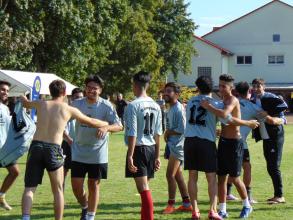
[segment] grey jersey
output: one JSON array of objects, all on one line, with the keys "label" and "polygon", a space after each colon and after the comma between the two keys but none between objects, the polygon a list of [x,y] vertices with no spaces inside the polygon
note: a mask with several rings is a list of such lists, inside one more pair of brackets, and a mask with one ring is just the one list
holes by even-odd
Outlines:
[{"label": "grey jersey", "polygon": [[161,110],[159,106],[152,98],[148,97],[140,97],[129,103],[126,109],[124,114],[125,124],[125,140],[126,146],[128,143],[128,136],[136,137],[136,145],[146,145],[148,146],[156,144],[155,143],[154,135],[162,135],[162,119]]},{"label": "grey jersey", "polygon": [[[203,100],[208,100],[214,107],[218,108],[223,109],[224,105],[222,102],[214,99],[209,96],[205,95],[199,95],[190,99],[187,105],[186,110],[186,120],[187,120],[185,132],[185,137],[197,137],[208,140],[214,142],[216,141],[216,131],[217,117],[212,113],[200,106],[200,102]],[[226,123],[229,119],[227,117],[227,121],[223,119],[222,123]]]},{"label": "grey jersey", "polygon": [[5,142],[7,137],[10,124],[11,119],[9,110],[7,106],[1,103],[0,104],[0,148],[2,147]]},{"label": "grey jersey", "polygon": [[[72,160],[75,161],[90,164],[99,164],[108,162],[108,149],[109,133],[99,140],[97,137],[97,129],[88,126],[77,121],[76,120],[75,127],[75,136],[72,148]],[[90,117],[105,121],[107,121],[110,125],[115,124],[121,125],[119,118],[111,103],[104,99],[100,97],[98,101],[93,104],[89,104],[86,98],[80,99],[73,102],[73,107],[77,108],[84,114]]]},{"label": "grey jersey", "polygon": [[[262,111],[262,109],[257,105],[246,99],[239,99],[240,106],[241,112],[241,119],[246,120],[258,119],[258,112]],[[251,130],[252,129],[246,126],[241,126],[240,129],[241,136],[243,140],[244,141],[246,142],[247,137],[249,134]],[[244,148],[247,149],[247,144],[246,145],[245,143]]]},{"label": "grey jersey", "polygon": [[184,134],[186,123],[185,110],[182,104],[178,101],[177,102],[175,105],[171,106],[166,115],[166,126],[167,130],[175,131],[176,132],[180,134],[181,135],[173,135],[169,137],[167,141],[167,145],[170,147],[182,146],[183,148],[184,140]]}]

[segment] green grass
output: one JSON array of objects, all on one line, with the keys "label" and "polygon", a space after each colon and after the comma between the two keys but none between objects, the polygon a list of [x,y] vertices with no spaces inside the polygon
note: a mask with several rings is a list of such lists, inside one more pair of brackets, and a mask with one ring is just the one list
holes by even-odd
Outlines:
[{"label": "green grass", "polygon": [[[135,185],[133,180],[124,178],[125,157],[126,149],[123,143],[123,133],[111,135],[110,139],[109,154],[109,172],[108,179],[101,182],[100,202],[96,219],[109,219],[122,220],[140,219],[140,198],[136,191]],[[293,126],[286,126],[286,133],[282,164],[282,169],[285,195],[287,203],[283,205],[267,205],[265,201],[267,198],[272,197],[273,190],[271,181],[267,173],[263,156],[262,147],[261,143],[256,144],[251,140],[249,140],[253,168],[253,193],[254,197],[259,203],[254,206],[254,211],[249,219],[270,220],[288,220],[293,219],[293,174],[292,170],[293,164],[293,150],[292,146],[293,138]],[[160,171],[156,173],[155,179],[151,181],[151,185],[155,208],[155,219],[190,219],[190,213],[177,213],[170,215],[162,215],[161,213],[166,204],[167,198],[167,185],[165,177],[165,173],[167,161],[162,158],[162,167]],[[35,195],[32,213],[32,219],[53,219],[53,208],[52,203],[53,199],[49,183],[48,175],[45,174],[42,185],[38,187],[37,191]],[[26,157],[19,159],[21,174],[6,196],[8,202],[13,206],[13,210],[8,212],[4,210],[0,210],[0,220],[8,219],[12,220],[21,218],[21,197],[24,185],[23,183]],[[75,219],[79,219],[80,207],[77,203],[71,189],[70,179],[68,178],[66,183],[65,196],[66,204],[64,214],[64,219],[70,220]],[[208,203],[207,184],[205,179],[205,175],[201,172],[199,180],[199,205],[203,219],[206,219],[208,208]],[[228,209],[231,219],[237,218],[242,207],[240,202],[228,203]],[[0,169],[0,180],[2,180],[6,174],[6,169]],[[177,205],[179,205],[180,199],[179,193],[177,193]],[[237,195],[235,188],[233,188],[234,195]],[[161,155],[163,155],[163,144],[162,146]]]}]

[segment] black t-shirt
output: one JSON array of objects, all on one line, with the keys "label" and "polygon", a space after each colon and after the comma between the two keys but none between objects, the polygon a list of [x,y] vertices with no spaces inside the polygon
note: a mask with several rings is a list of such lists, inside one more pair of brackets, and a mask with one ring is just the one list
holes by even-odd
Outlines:
[{"label": "black t-shirt", "polygon": [[127,105],[127,102],[124,100],[119,100],[121,101],[116,101],[116,110],[119,117],[122,118],[122,117],[124,113],[124,109]]}]

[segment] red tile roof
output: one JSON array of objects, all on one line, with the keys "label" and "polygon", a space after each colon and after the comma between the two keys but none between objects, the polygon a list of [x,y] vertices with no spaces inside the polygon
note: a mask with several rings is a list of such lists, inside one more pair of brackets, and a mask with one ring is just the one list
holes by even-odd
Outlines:
[{"label": "red tile roof", "polygon": [[210,32],[202,36],[202,38],[204,38],[209,35],[219,30],[220,30],[233,23],[250,15],[271,4],[277,2],[281,3],[289,7],[293,8],[293,6],[290,5],[282,1],[278,0],[272,0],[272,1],[256,9],[251,12],[244,15],[226,24],[221,27],[218,27]]},{"label": "red tile roof", "polygon": [[199,40],[217,49],[221,51],[221,54],[229,56],[232,56],[233,54],[232,52],[227,49],[223,48],[218,45],[217,45],[214,43],[203,38],[199,37],[195,35],[193,35],[195,39]]}]

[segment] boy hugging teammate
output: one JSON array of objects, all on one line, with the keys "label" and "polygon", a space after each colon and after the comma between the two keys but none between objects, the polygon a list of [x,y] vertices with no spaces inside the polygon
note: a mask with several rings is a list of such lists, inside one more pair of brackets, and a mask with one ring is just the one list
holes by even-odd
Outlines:
[{"label": "boy hugging teammate", "polygon": [[153,211],[153,202],[151,193],[149,187],[149,180],[154,177],[154,171],[160,170],[159,147],[159,140],[162,133],[161,110],[158,104],[146,94],[151,79],[150,74],[142,71],[134,75],[133,80],[133,93],[137,98],[127,105],[124,115],[125,123],[125,141],[128,147],[126,165],[126,177],[133,177],[136,184],[137,190],[141,196],[141,219],[146,220],[154,220]]},{"label": "boy hugging teammate", "polygon": [[[244,144],[240,134],[240,127],[233,125],[222,125],[222,130],[221,135],[218,146],[218,161],[219,201],[220,208],[219,215],[223,218],[229,217],[226,211],[226,205],[227,175],[230,176],[233,183],[236,187],[239,194],[243,202],[243,208],[240,214],[240,218],[247,218],[252,211],[252,208],[250,204],[245,186],[240,177],[243,158],[243,146]],[[238,99],[232,95],[233,84],[234,80],[232,76],[226,74],[222,74],[219,79],[219,90],[223,98],[224,106],[223,110],[216,108],[207,101],[203,101],[201,104],[204,108],[213,113],[219,117],[225,118],[229,114],[236,118],[241,118],[240,105]]]}]

